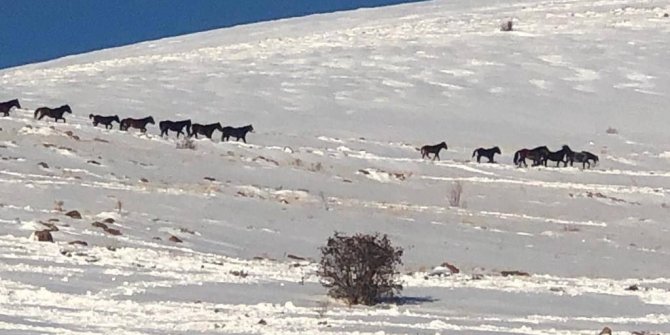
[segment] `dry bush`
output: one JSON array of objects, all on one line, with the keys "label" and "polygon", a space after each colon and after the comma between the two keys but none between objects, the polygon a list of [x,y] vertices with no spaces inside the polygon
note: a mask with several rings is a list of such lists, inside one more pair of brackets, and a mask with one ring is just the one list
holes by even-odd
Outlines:
[{"label": "dry bush", "polygon": [[189,138],[185,138],[176,143],[176,148],[179,149],[185,149],[196,150],[196,142]]},{"label": "dry bush", "polygon": [[336,232],[333,236],[328,239],[326,246],[321,248],[322,256],[318,272],[323,286],[329,289],[328,294],[332,297],[345,300],[349,304],[358,304],[373,305],[386,298],[391,298],[403,288],[396,280],[398,273],[397,266],[401,264],[402,248],[396,248],[392,246],[387,235],[379,236],[380,235],[358,234],[349,237]]},{"label": "dry bush", "polygon": [[450,206],[453,207],[461,207],[462,203],[461,202],[461,198],[463,190],[462,183],[459,181],[455,181],[452,185],[449,195],[448,200]]},{"label": "dry bush", "polygon": [[512,20],[508,20],[504,22],[503,22],[500,27],[500,30],[505,32],[512,31],[513,31],[513,22]]},{"label": "dry bush", "polygon": [[618,134],[619,132],[616,128],[608,127],[606,131],[607,134]]},{"label": "dry bush", "polygon": [[63,207],[64,203],[64,201],[58,200],[59,201],[54,201],[54,210],[58,212],[62,212],[64,211]]}]

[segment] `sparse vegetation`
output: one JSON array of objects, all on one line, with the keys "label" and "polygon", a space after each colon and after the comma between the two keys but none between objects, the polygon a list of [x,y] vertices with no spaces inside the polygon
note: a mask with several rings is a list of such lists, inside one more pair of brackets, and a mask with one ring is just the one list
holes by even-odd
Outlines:
[{"label": "sparse vegetation", "polygon": [[461,207],[462,204],[461,199],[462,194],[463,190],[462,183],[459,181],[455,181],[452,185],[448,198],[449,206],[452,207]]},{"label": "sparse vegetation", "polygon": [[513,22],[512,20],[508,20],[504,22],[503,22],[500,27],[500,30],[505,32],[512,31],[513,31]]},{"label": "sparse vegetation", "polygon": [[392,297],[403,288],[396,280],[397,272],[396,267],[401,264],[402,249],[393,247],[387,235],[358,234],[351,236],[347,236],[340,233],[336,233],[327,240],[327,245],[321,248],[322,256],[318,273],[321,278],[322,285],[329,289],[328,294],[335,298],[344,300],[350,304],[357,304],[374,305],[383,299]]},{"label": "sparse vegetation", "polygon": [[619,132],[616,128],[610,127],[608,127],[606,131],[607,135],[608,134],[614,135],[619,133]]},{"label": "sparse vegetation", "polygon": [[176,148],[179,149],[185,149],[196,150],[196,146],[195,141],[189,138],[185,138],[176,143]]}]

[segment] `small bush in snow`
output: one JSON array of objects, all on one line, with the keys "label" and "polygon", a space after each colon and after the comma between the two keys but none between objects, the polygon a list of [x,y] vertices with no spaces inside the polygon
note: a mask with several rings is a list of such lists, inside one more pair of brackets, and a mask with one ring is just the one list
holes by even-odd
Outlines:
[{"label": "small bush in snow", "polygon": [[513,31],[513,23],[511,20],[507,20],[507,21],[501,24],[500,30],[503,31],[507,32],[509,31]]},{"label": "small bush in snow", "polygon": [[393,248],[387,235],[380,235],[358,234],[351,236],[346,236],[336,232],[327,242],[326,246],[321,248],[322,256],[318,273],[324,286],[329,289],[328,294],[332,297],[345,300],[348,304],[358,304],[373,305],[386,298],[392,298],[396,292],[400,291],[402,287],[396,280],[397,272],[396,267],[401,264],[402,248]]},{"label": "small bush in snow", "polygon": [[619,133],[617,129],[616,128],[608,127],[608,129],[606,131],[607,134],[617,134]]},{"label": "small bush in snow", "polygon": [[450,192],[448,199],[450,207],[461,207],[461,198],[463,190],[462,184],[458,181],[453,183]]},{"label": "small bush in snow", "polygon": [[187,149],[194,150],[196,149],[196,145],[194,141],[192,139],[188,138],[184,138],[183,140],[177,142],[176,147],[178,149]]}]

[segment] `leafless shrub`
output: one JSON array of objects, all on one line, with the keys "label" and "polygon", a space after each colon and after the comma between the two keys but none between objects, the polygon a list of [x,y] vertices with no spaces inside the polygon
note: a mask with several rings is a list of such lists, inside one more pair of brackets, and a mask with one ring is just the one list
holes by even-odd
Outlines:
[{"label": "leafless shrub", "polygon": [[397,272],[396,267],[401,264],[402,248],[396,248],[392,246],[387,235],[381,235],[358,234],[351,236],[346,236],[336,232],[327,242],[326,246],[321,248],[322,256],[318,272],[323,286],[329,289],[328,294],[336,299],[343,299],[350,304],[358,304],[373,305],[385,298],[392,298],[396,292],[402,291],[402,287],[396,280]]},{"label": "leafless shrub", "polygon": [[611,135],[618,134],[619,132],[616,128],[610,127],[608,127],[606,131],[607,134],[613,134]]},{"label": "leafless shrub", "polygon": [[503,22],[500,27],[500,30],[506,32],[513,31],[513,22],[512,20],[508,20],[504,22]]},{"label": "leafless shrub", "polygon": [[461,207],[462,203],[461,202],[461,198],[463,190],[462,183],[459,181],[455,181],[452,185],[449,195],[448,200],[450,206],[453,207]]},{"label": "leafless shrub", "polygon": [[189,138],[185,138],[176,143],[176,148],[179,149],[185,149],[196,150],[196,146],[195,141]]},{"label": "leafless shrub", "polygon": [[65,211],[64,210],[63,208],[64,202],[65,201],[58,200],[59,201],[54,201],[54,211],[61,212]]},{"label": "leafless shrub", "polygon": [[117,212],[120,214],[121,214],[123,205],[121,201],[119,200],[117,200],[116,207]]}]

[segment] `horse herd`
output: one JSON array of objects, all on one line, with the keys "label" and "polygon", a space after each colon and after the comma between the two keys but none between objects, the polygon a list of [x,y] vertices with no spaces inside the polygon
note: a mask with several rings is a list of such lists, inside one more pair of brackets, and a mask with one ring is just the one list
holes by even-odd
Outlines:
[{"label": "horse herd", "polygon": [[[192,123],[191,120],[175,121],[166,120],[159,122],[159,127],[161,132],[160,136],[169,136],[168,131],[177,132],[177,138],[181,135],[191,137],[201,135],[211,139],[215,130],[219,130],[222,134],[221,141],[227,141],[233,136],[238,142],[241,138],[246,144],[246,134],[253,131],[253,126],[249,125],[241,127],[222,126],[219,122],[210,124],[202,124]],[[93,126],[104,125],[106,129],[113,129],[113,122],[119,123],[119,129],[126,131],[130,128],[138,129],[143,133],[147,131],[147,124],[156,124],[152,116],[139,119],[130,118],[120,119],[118,115],[109,116],[105,116],[90,114],[88,118],[92,120]],[[34,113],[34,118],[40,120],[46,116],[52,118],[57,122],[60,120],[67,121],[62,115],[73,112],[68,104],[56,108],[42,107],[36,109]],[[9,116],[9,112],[13,107],[22,108],[17,98],[6,102],[0,103],[0,112],[5,116]]]},{"label": "horse herd", "polygon": [[[582,168],[591,168],[591,166],[597,164],[599,160],[598,156],[587,151],[576,152],[571,150],[569,146],[563,145],[560,150],[553,152],[549,150],[546,146],[542,146],[531,149],[520,149],[514,154],[513,161],[515,165],[527,167],[526,159],[533,161],[532,166],[537,166],[541,165],[548,166],[548,161],[556,162],[558,168],[562,162],[565,168],[569,163],[572,167],[574,162],[582,163]],[[481,163],[481,157],[486,157],[489,163],[494,163],[494,154],[502,154],[500,148],[496,146],[492,148],[478,148],[473,151],[472,157],[476,157],[478,163]],[[433,154],[433,160],[440,159],[439,154],[441,149],[447,149],[446,141],[435,145],[425,145],[419,149],[423,158],[430,158],[430,154]]]},{"label": "horse herd", "polygon": [[[574,162],[582,163],[583,168],[590,167],[598,163],[599,159],[596,155],[586,151],[574,152],[565,144],[561,149],[555,152],[550,151],[545,145],[531,149],[521,149],[514,154],[513,163],[519,167],[523,166],[527,167],[526,159],[532,160],[532,166],[548,165],[548,161],[556,162],[557,168],[562,162],[564,167],[569,163],[572,167]],[[246,134],[253,131],[253,126],[249,125],[241,127],[222,127],[220,123],[204,124],[193,123],[189,120],[175,121],[166,120],[158,123],[162,136],[169,136],[168,131],[177,132],[177,139],[181,135],[191,137],[201,135],[211,139],[215,130],[219,130],[222,134],[221,141],[227,141],[233,136],[238,142],[241,138],[246,144]],[[107,129],[113,129],[113,122],[119,123],[120,130],[127,130],[132,127],[146,133],[146,124],[156,124],[152,116],[139,119],[130,118],[120,119],[117,115],[105,116],[90,114],[89,117],[95,127],[101,124]],[[66,121],[62,115],[73,112],[68,104],[56,108],[42,107],[35,109],[34,118],[40,120],[46,116],[52,118],[57,122],[61,120]],[[440,159],[439,154],[440,150],[448,149],[445,141],[435,145],[425,145],[419,149],[423,158],[429,158],[433,154],[433,160]],[[472,157],[476,156],[477,162],[481,163],[481,157],[486,157],[489,163],[494,163],[494,154],[502,154],[498,146],[491,148],[479,148],[474,150]],[[21,108],[18,99],[0,103],[0,113],[9,116],[9,111],[14,107]]]}]

